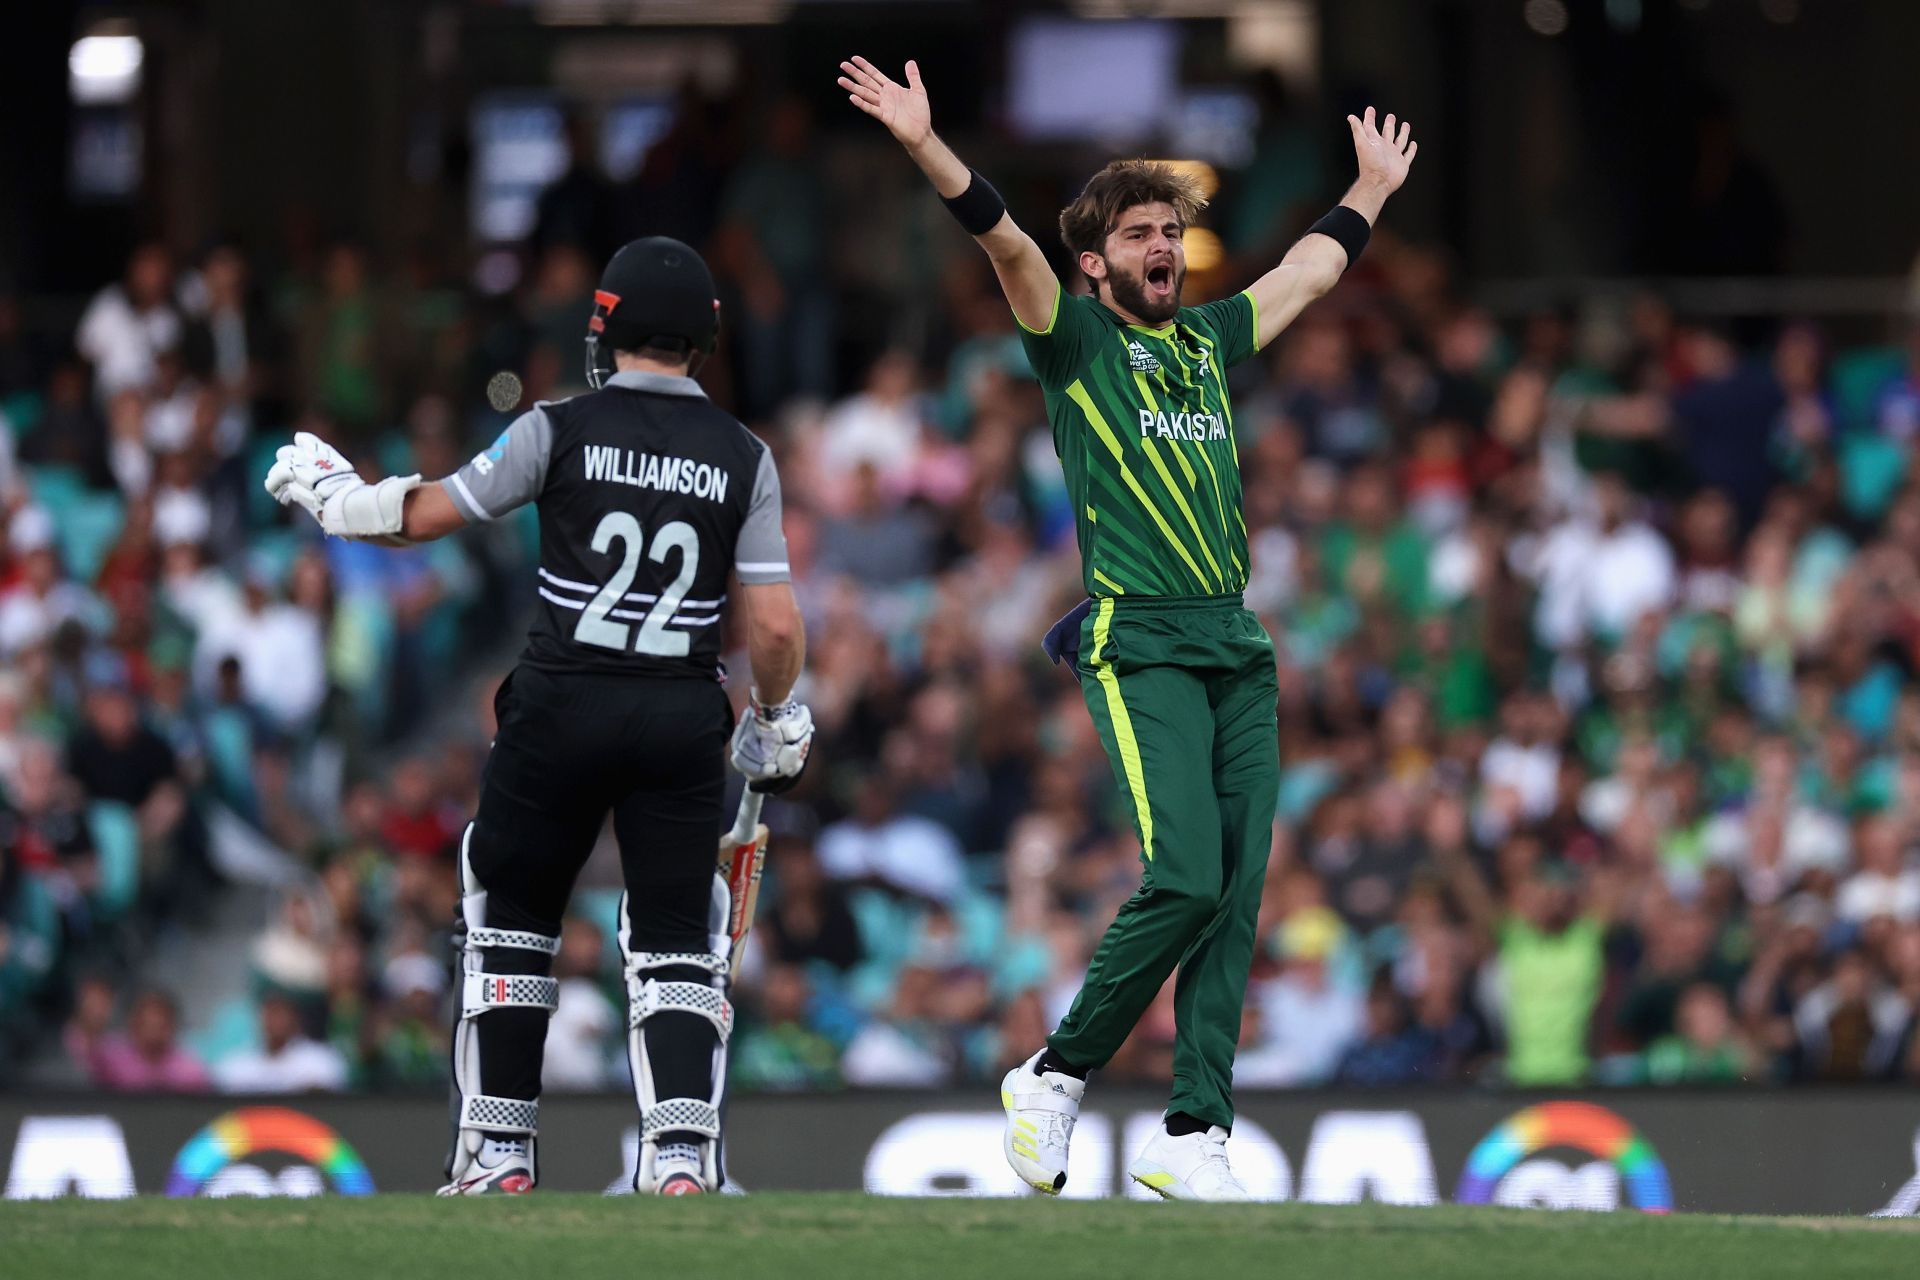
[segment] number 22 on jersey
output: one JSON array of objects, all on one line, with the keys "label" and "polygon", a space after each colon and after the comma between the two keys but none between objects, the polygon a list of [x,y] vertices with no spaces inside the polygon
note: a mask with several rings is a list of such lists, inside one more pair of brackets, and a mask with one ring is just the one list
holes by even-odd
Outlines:
[{"label": "number 22 on jersey", "polygon": [[684,521],[670,521],[657,531],[648,554],[652,561],[664,565],[671,550],[681,551],[679,572],[641,621],[636,637],[629,625],[611,619],[615,606],[625,596],[637,573],[645,539],[639,520],[629,512],[608,512],[596,526],[590,545],[596,553],[608,554],[616,541],[622,544],[622,560],[613,575],[586,606],[572,634],[578,643],[620,651],[630,648],[637,653],[668,657],[688,655],[692,637],[688,632],[668,630],[667,625],[679,609],[696,577],[700,548],[695,530]]}]

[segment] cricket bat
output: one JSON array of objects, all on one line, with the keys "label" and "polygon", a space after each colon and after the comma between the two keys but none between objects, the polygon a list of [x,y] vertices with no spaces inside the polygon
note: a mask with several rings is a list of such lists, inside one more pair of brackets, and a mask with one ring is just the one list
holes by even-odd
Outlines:
[{"label": "cricket bat", "polygon": [[725,878],[730,894],[728,929],[731,942],[730,964],[737,972],[747,934],[753,922],[763,875],[769,831],[759,820],[765,796],[748,786],[743,791],[734,826],[721,837],[717,861],[719,872]]}]

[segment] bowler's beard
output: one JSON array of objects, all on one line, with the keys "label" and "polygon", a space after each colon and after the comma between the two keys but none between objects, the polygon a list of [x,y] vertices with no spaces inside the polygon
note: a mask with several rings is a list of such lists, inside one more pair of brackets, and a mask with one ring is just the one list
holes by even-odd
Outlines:
[{"label": "bowler's beard", "polygon": [[1109,262],[1108,284],[1114,303],[1150,325],[1161,325],[1173,319],[1179,308],[1185,273],[1184,265],[1174,266],[1173,290],[1165,299],[1156,299],[1146,291],[1144,275],[1129,275]]}]

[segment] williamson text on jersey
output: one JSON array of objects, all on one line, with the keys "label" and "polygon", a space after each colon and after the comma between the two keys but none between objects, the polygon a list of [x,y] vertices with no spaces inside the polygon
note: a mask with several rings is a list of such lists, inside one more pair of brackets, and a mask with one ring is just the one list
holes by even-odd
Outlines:
[{"label": "williamson text on jersey", "polygon": [[726,501],[730,477],[725,470],[684,457],[664,456],[609,446],[586,445],[582,450],[585,479],[620,483],[640,488],[691,495],[721,503]]}]

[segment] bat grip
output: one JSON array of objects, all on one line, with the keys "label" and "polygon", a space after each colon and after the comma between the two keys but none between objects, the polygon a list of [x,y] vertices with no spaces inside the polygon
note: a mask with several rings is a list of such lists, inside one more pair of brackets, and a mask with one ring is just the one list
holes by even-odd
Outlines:
[{"label": "bat grip", "polygon": [[755,791],[749,786],[744,788],[735,822],[727,837],[729,842],[736,847],[753,842],[765,797],[763,793]]}]

